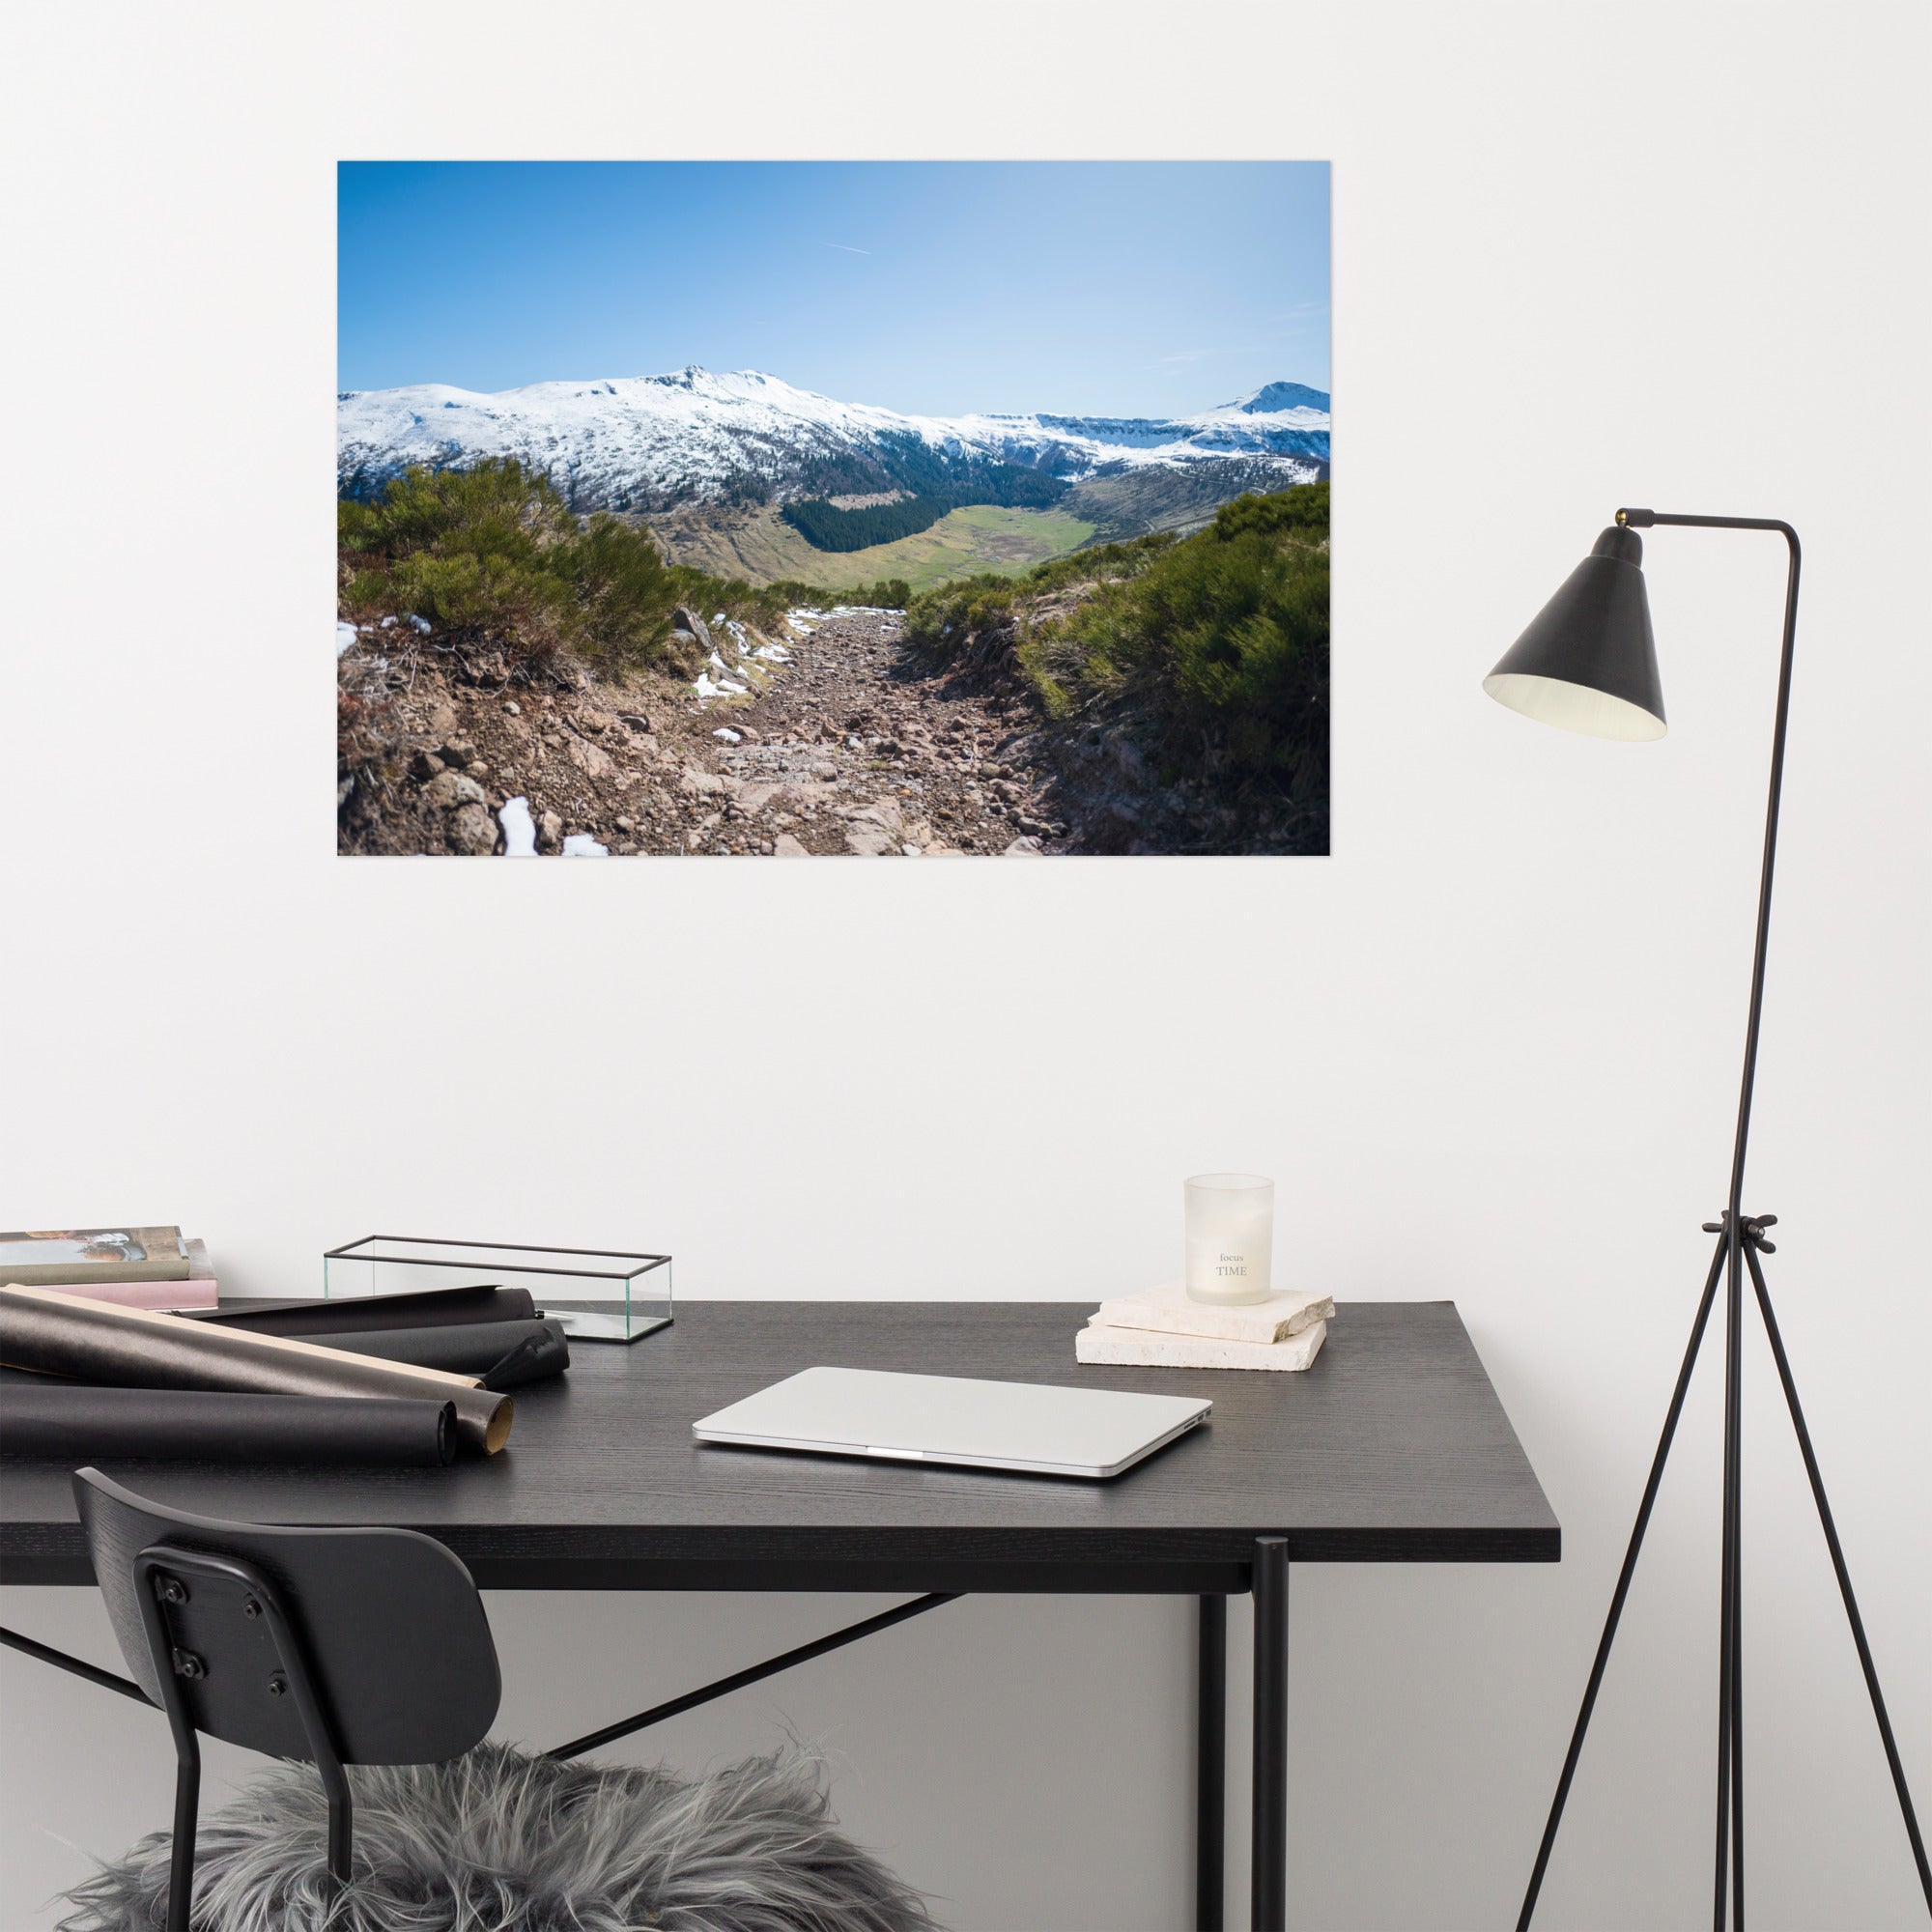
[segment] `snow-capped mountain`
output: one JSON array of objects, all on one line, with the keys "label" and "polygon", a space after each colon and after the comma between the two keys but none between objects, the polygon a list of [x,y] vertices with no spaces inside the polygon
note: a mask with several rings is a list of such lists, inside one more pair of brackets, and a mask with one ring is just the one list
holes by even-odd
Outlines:
[{"label": "snow-capped mountain", "polygon": [[1299,384],[1274,382],[1238,400],[1193,416],[1117,418],[1037,414],[979,414],[941,419],[835,401],[753,370],[716,375],[695,365],[673,374],[576,383],[553,381],[488,395],[432,384],[338,396],[338,479],[345,491],[368,490],[412,463],[449,468],[491,456],[512,456],[547,472],[577,508],[651,509],[682,501],[768,499],[933,487],[933,479],[989,463],[1016,465],[1070,480],[1150,467],[1175,469],[1235,458],[1280,475],[1283,486],[1326,475],[1329,453],[1328,394]]}]

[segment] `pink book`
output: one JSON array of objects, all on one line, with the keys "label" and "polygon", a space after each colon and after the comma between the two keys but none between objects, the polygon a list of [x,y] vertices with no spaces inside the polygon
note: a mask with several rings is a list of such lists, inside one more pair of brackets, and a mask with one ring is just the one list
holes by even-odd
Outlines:
[{"label": "pink book", "polygon": [[58,1292],[117,1306],[156,1311],[176,1311],[187,1309],[212,1309],[217,1305],[219,1284],[212,1277],[165,1282],[62,1283]]}]

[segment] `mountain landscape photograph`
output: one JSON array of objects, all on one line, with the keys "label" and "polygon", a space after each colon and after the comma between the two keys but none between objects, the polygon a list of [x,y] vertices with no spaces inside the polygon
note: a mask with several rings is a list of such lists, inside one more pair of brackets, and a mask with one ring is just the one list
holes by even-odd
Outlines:
[{"label": "mountain landscape photograph", "polygon": [[1321,163],[366,163],[339,168],[337,469],[338,851],[352,855],[584,856],[1322,855],[1328,847],[1328,169]]}]

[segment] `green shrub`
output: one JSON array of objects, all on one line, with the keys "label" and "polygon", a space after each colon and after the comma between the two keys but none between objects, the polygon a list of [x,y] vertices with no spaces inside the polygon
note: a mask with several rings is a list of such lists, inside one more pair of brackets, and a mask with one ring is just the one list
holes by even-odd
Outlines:
[{"label": "green shrub", "polygon": [[[1328,486],[1323,482],[1222,505],[1210,526],[1184,540],[1161,534],[1072,553],[1012,579],[986,576],[947,584],[912,600],[907,626],[915,647],[949,660],[982,649],[986,635],[1008,632],[1019,666],[1047,713],[1059,719],[1096,702],[1132,710],[1143,722],[1150,747],[1173,772],[1226,769],[1238,781],[1264,780],[1312,804],[1326,796],[1328,743]],[[1076,586],[1082,594],[1065,611],[1042,612],[1041,605]]]},{"label": "green shrub", "polygon": [[604,513],[581,523],[547,477],[510,459],[488,459],[463,470],[409,469],[371,497],[338,502],[338,546],[344,608],[359,619],[388,613],[420,615],[458,644],[485,641],[507,648],[526,670],[565,648],[615,673],[669,661],[673,611],[683,603],[708,617],[718,611],[765,629],[781,623],[786,602],[778,592],[666,564],[647,529]]},{"label": "green shrub", "polygon": [[577,598],[576,634],[581,645],[594,658],[622,667],[640,667],[662,656],[672,627],[671,611],[677,600],[669,573],[647,533],[608,515],[594,516],[580,537],[556,547],[552,569]]},{"label": "green shrub", "polygon": [[907,604],[907,635],[914,647],[949,656],[964,646],[968,635],[1010,618],[1017,581],[992,573],[955,580],[919,594]]},{"label": "green shrub", "polygon": [[1328,738],[1329,574],[1326,545],[1327,485],[1315,485],[1223,505],[1209,528],[1172,546],[1131,580],[1103,587],[1070,613],[1045,666],[1076,697],[1113,693],[1139,700],[1152,717],[1160,750],[1183,769],[1220,760],[1243,777],[1270,779],[1300,798],[1325,798]]},{"label": "green shrub", "polygon": [[571,533],[575,526],[563,499],[545,476],[526,470],[516,459],[487,459],[467,469],[433,470],[413,466],[368,501],[344,501],[338,505],[338,538],[342,549],[392,557],[420,551],[503,556],[526,562]]},{"label": "green shrub", "polygon": [[465,638],[499,631],[528,642],[540,636],[553,645],[562,635],[569,601],[566,586],[545,571],[502,556],[413,552],[398,559],[387,575],[396,608],[437,622],[452,633]]},{"label": "green shrub", "polygon": [[1330,486],[1326,481],[1264,495],[1248,494],[1219,507],[1212,529],[1216,537],[1224,542],[1248,532],[1268,536],[1291,530],[1307,530],[1326,537],[1329,526]]}]

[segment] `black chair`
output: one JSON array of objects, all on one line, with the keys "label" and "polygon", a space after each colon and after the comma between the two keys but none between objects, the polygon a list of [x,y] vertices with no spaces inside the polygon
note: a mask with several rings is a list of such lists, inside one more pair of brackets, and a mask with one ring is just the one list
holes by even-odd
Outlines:
[{"label": "black chair", "polygon": [[[815,1762],[792,1749],[683,1780],[664,1769],[599,1769],[570,1762],[584,1750],[945,1600],[928,1597],[537,1757],[485,1740],[500,1702],[499,1669],[482,1602],[464,1564],[432,1538],[403,1529],[282,1528],[204,1519],[132,1494],[90,1467],[73,1478],[80,1519],[116,1635],[140,1691],[168,1713],[179,1762],[173,1840],[152,1836],[69,1894],[97,1931],[155,1922],[165,1869],[167,1932],[188,1932],[195,1881],[200,1733],[318,1768],[327,1802],[325,1873],[314,1859],[316,1815],[299,1775],[274,1774],[225,1813],[203,1862],[204,1901],[256,1888],[236,1909],[247,1923],[332,1924],[345,1904],[356,1923],[414,1917],[427,1886],[450,1896],[463,1924],[476,1917],[465,1900],[500,1904],[506,1881],[570,1914],[593,1900],[604,1922],[682,1922],[737,1911],[745,1923],[812,1932],[932,1932],[923,1899],[837,1828]],[[359,1765],[365,1853],[352,1891],[353,1818],[347,1765]]]},{"label": "black chair", "polygon": [[203,1733],[269,1755],[315,1763],[328,1800],[328,1869],[338,1885],[350,1879],[354,1820],[345,1765],[426,1765],[461,1756],[485,1738],[499,1706],[501,1675],[484,1607],[465,1565],[432,1538],[403,1529],[277,1528],[201,1518],[140,1498],[89,1467],[74,1475],[75,1493],[97,1577],[124,1657],[140,1687],[168,1716],[179,1758],[167,1919],[168,1932],[188,1932]]}]

